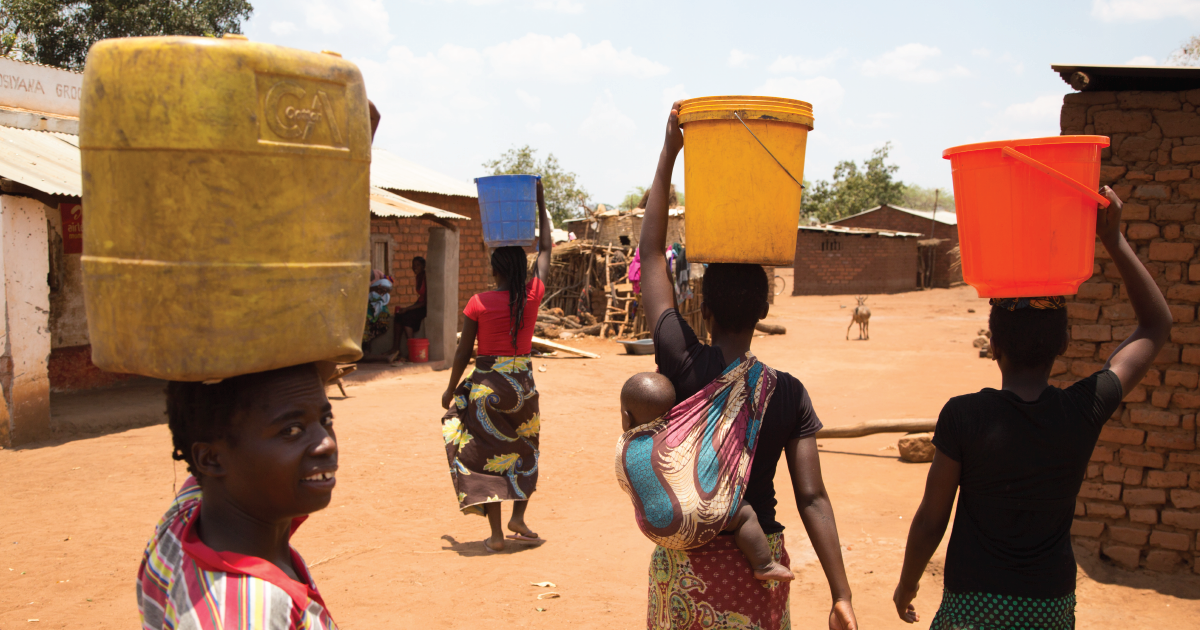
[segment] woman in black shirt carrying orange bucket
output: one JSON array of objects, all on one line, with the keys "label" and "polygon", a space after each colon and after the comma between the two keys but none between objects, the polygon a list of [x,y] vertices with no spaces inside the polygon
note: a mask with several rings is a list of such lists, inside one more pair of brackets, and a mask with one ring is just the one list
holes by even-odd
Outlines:
[{"label": "woman in black shirt carrying orange bucket", "polygon": [[1002,387],[950,399],[941,412],[932,443],[937,447],[922,502],[911,524],[901,578],[893,596],[898,615],[910,624],[921,619],[913,605],[922,573],[944,534],[958,493],[957,511],[946,557],[944,595],[931,627],[936,630],[1005,627],[1074,628],[1076,566],[1070,540],[1075,501],[1101,429],[1117,408],[1124,394],[1140,383],[1169,336],[1173,317],[1162,294],[1120,231],[1121,201],[1105,186],[1108,207],[1099,211],[1095,230],[1120,273],[1139,325],[1113,353],[1101,370],[1063,390],[1047,384],[1055,358],[1065,350],[1069,341],[1064,297],[993,297],[990,319],[992,349],[1002,377]]}]

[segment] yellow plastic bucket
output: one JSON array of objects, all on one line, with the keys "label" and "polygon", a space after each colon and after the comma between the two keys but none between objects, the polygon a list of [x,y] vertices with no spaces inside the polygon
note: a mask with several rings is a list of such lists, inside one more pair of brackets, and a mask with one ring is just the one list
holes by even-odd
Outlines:
[{"label": "yellow plastic bucket", "polygon": [[748,263],[766,265],[791,265],[794,259],[800,210],[807,133],[814,127],[811,104],[793,99],[746,96],[720,96],[683,100],[679,119],[684,131],[686,214],[685,225],[688,260],[711,263]]},{"label": "yellow plastic bucket", "polygon": [[85,66],[80,116],[84,207],[84,293],[94,363],[103,369],[173,380],[210,380],[319,360],[352,361],[360,357],[369,282],[369,192],[370,126],[365,89],[358,67],[334,54],[322,54],[228,38],[151,37],[105,40],[91,48]]}]

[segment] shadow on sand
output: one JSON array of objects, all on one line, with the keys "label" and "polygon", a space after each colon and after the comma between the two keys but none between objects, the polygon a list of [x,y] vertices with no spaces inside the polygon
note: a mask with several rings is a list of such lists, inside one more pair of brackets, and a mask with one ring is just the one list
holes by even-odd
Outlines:
[{"label": "shadow on sand", "polygon": [[450,551],[464,557],[509,555],[534,549],[544,543],[529,544],[506,539],[504,550],[492,552],[485,548],[482,539],[473,541],[461,542],[449,535],[445,535],[440,538],[450,545],[441,548],[445,551]]}]

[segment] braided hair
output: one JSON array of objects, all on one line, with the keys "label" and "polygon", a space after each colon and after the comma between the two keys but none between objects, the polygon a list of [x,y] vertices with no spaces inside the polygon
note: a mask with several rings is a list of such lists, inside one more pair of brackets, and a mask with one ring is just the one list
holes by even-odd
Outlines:
[{"label": "braided hair", "polygon": [[189,473],[198,479],[202,477],[193,460],[192,447],[197,442],[211,443],[222,440],[229,441],[233,438],[232,419],[238,407],[246,378],[236,377],[209,385],[198,382],[169,382],[167,386],[167,412],[173,447],[172,456],[173,460],[186,462]]},{"label": "braided hair", "polygon": [[526,284],[528,272],[526,255],[523,248],[516,246],[506,246],[495,249],[491,257],[491,263],[494,273],[504,278],[508,282],[509,303],[511,326],[510,333],[515,354],[518,347],[518,335],[523,326],[523,321],[526,303]]}]

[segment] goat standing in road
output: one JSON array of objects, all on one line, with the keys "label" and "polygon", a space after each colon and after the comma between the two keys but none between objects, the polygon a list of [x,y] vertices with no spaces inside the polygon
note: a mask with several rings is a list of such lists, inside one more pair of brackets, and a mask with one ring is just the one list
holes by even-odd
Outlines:
[{"label": "goat standing in road", "polygon": [[860,331],[859,340],[869,340],[869,321],[871,314],[870,309],[865,304],[866,296],[856,297],[858,304],[854,310],[852,316],[852,321],[847,330],[846,337],[848,341],[850,329],[857,323]]}]

